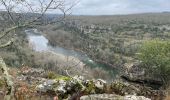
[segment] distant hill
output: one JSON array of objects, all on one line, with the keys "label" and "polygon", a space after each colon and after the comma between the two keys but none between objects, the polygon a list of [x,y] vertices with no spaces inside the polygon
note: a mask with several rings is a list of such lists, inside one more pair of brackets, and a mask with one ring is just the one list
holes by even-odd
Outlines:
[{"label": "distant hill", "polygon": [[105,25],[114,24],[121,23],[123,20],[123,22],[130,21],[134,22],[135,21],[137,22],[150,23],[150,22],[155,23],[163,24],[170,23],[170,12],[164,12],[160,13],[147,13],[137,14],[121,15],[109,15],[93,16],[84,16],[86,15],[80,16],[82,15],[78,16],[69,16],[66,18],[74,20],[80,20],[86,23],[101,24],[107,24]]}]

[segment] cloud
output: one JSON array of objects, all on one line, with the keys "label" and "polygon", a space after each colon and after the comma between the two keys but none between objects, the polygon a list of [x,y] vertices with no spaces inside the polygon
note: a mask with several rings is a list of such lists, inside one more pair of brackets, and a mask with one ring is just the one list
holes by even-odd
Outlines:
[{"label": "cloud", "polygon": [[[155,12],[170,11],[170,1],[168,0],[80,0],[81,1],[71,10],[72,14],[81,15],[108,15],[123,14],[140,13],[151,12]],[[19,7],[15,9],[19,11],[18,12],[24,12],[33,11],[30,9],[27,8],[29,7],[21,5],[23,6],[17,6]],[[32,8],[39,10],[40,9],[39,6],[40,4],[36,2],[39,2],[39,0],[26,0],[33,3],[34,5]],[[79,1],[79,0],[63,0],[67,2],[66,4],[69,4],[68,7],[73,3],[74,5],[74,1]],[[48,13],[61,13],[61,11],[57,10],[48,10]],[[0,5],[0,10],[5,8],[4,7],[4,6]],[[50,2],[49,0],[43,0],[41,1],[46,1],[47,4],[47,1]],[[8,0],[6,1],[10,1],[12,0]]]},{"label": "cloud", "polygon": [[170,11],[170,4],[169,0],[81,0],[72,10],[72,14],[83,15],[105,15],[122,14],[138,13],[149,12],[155,12]]}]

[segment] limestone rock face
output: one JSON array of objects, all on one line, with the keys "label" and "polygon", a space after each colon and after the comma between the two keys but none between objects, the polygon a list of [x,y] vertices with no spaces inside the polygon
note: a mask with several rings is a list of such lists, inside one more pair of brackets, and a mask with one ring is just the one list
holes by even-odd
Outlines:
[{"label": "limestone rock face", "polygon": [[107,82],[106,81],[101,79],[96,79],[98,80],[94,80],[96,81],[94,82],[96,87],[99,89],[102,89],[100,90],[104,89],[104,85],[105,86]]},{"label": "limestone rock face", "polygon": [[79,99],[82,100],[152,100],[143,96],[139,96],[131,95],[121,96],[113,94],[95,94],[93,95],[83,96]]},{"label": "limestone rock face", "polygon": [[152,100],[143,96],[139,96],[131,95],[126,95],[128,96],[124,96],[123,99],[124,100]]},{"label": "limestone rock face", "polygon": [[37,91],[42,92],[46,92],[54,90],[53,89],[53,85],[57,83],[57,81],[53,80],[46,80],[45,82],[41,84],[36,87],[37,89]]},{"label": "limestone rock face", "polygon": [[145,75],[145,70],[148,70],[141,67],[141,62],[137,61],[135,63],[131,63],[127,64],[124,65],[126,70],[125,69],[125,73],[122,73],[124,74],[120,76],[127,81],[131,82],[135,82],[141,84],[145,84],[147,86],[153,86],[153,88],[156,87],[158,87],[159,90],[159,86],[160,88],[163,84],[161,80],[162,79],[160,79],[156,77],[150,76],[146,74]]},{"label": "limestone rock face", "polygon": [[56,94],[55,93],[61,94],[63,95],[68,93],[66,92],[70,92],[75,91],[73,92],[80,90],[80,91],[83,90],[84,86],[82,85],[83,83],[83,79],[85,79],[81,76],[77,76],[77,75],[72,78],[66,80],[64,79],[47,79],[36,87],[37,91],[43,93],[41,92],[46,93]]},{"label": "limestone rock face", "polygon": [[[89,100],[89,97],[84,96],[82,95],[88,95],[95,94],[93,95],[92,96],[93,100],[114,100],[118,98],[122,98],[119,100],[150,100],[140,96],[142,96],[144,96],[152,98],[151,96],[154,95],[158,95],[160,94],[155,92],[157,91],[154,91],[150,90],[150,88],[140,86],[121,81],[116,81],[109,83],[104,80],[100,79],[96,79],[88,80],[86,79],[82,76],[77,75],[73,76],[69,75],[69,74],[66,76],[59,75],[51,72],[45,73],[45,71],[41,69],[39,69],[23,67],[20,72],[19,76],[15,79],[17,79],[20,81],[24,81],[31,85],[32,84],[34,84],[35,90],[37,92],[41,94],[56,96],[56,95],[61,99],[65,99],[70,97],[71,98],[75,98],[72,100],[75,100],[81,97],[86,99],[83,100]],[[109,93],[107,94],[102,94],[104,93]],[[140,95],[139,96],[135,96],[138,95]],[[102,95],[97,95],[100,94]]]}]

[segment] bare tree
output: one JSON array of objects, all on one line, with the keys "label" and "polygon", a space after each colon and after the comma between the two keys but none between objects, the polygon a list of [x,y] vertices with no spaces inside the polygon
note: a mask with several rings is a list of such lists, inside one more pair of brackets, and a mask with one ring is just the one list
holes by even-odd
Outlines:
[{"label": "bare tree", "polygon": [[[4,15],[5,16],[0,16],[1,18],[5,20],[5,21],[4,25],[0,25],[1,27],[0,36],[0,40],[4,38],[5,37],[8,37],[8,39],[5,44],[0,44],[0,48],[3,48],[9,46],[15,41],[15,39],[11,38],[16,36],[15,35],[15,30],[22,28],[33,26],[41,23],[43,19],[47,18],[47,13],[58,13],[61,15],[53,15],[53,20],[50,20],[44,24],[48,24],[53,23],[64,20],[65,16],[70,13],[70,9],[78,2],[76,1],[72,1],[72,4],[70,1],[69,3],[64,0],[0,0],[0,10],[1,12],[5,12]],[[1,56],[0,58],[0,67],[2,71],[8,88],[8,92],[6,94],[6,99],[11,100],[14,94],[14,88],[13,84],[14,84],[11,79],[11,77],[8,73],[8,68],[7,68],[5,63],[2,58]],[[7,36],[10,34],[11,34],[12,37],[10,37]]]}]

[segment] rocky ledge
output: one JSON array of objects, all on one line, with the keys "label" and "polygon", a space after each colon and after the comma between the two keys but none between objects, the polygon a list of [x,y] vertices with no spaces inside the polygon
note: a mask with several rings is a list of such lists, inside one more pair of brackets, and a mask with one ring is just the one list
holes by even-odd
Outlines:
[{"label": "rocky ledge", "polygon": [[[73,76],[69,75],[69,74],[66,76],[58,75],[53,72],[46,72],[42,70],[44,69],[38,69],[30,68],[29,70],[27,67],[25,72],[24,67],[21,73],[22,77],[28,77],[26,78],[22,78],[25,79],[27,81],[31,82],[31,84],[36,83],[35,89],[37,93],[41,94],[50,95],[54,97],[56,96],[60,99],[67,99],[76,100],[81,98],[81,100],[88,100],[90,94],[93,98],[104,100],[104,99],[101,98],[108,98],[105,100],[114,100],[114,98],[120,98],[120,100],[150,100],[149,98],[154,99],[152,98],[163,97],[163,92],[155,90],[150,89],[152,88],[142,86],[140,85],[131,84],[126,82],[120,81],[116,81],[109,83],[104,80],[100,79],[89,79],[91,80],[86,79],[82,76],[77,76],[79,75]],[[31,76],[31,78],[27,78],[30,76]]]},{"label": "rocky ledge", "polygon": [[129,82],[135,83],[148,86],[153,88],[155,89],[159,89],[163,84],[161,80],[162,79],[159,79],[155,77],[148,76],[145,72],[145,68],[144,70],[141,66],[141,63],[138,61],[137,61],[134,63],[127,64],[127,62],[124,67],[125,67],[125,71],[124,72],[121,76],[121,78]]},{"label": "rocky ledge", "polygon": [[[91,97],[92,99],[93,100],[141,100],[148,100],[160,98],[162,99],[164,96],[164,92],[157,90],[152,90],[151,88],[139,85],[129,83],[121,81],[115,81],[108,83],[107,81],[100,79],[86,79],[82,76],[77,76],[79,75],[73,76],[69,75],[65,76],[59,75],[51,71],[46,71],[42,69],[31,68],[27,67],[23,67],[22,69],[16,71],[16,70],[13,72],[18,72],[14,74],[16,75],[12,75],[15,83],[16,84],[15,89],[16,93],[15,94],[15,98],[18,100],[30,100],[28,99],[35,100],[46,100],[50,98],[56,100],[64,100],[62,99],[71,100],[90,100]],[[2,90],[2,92],[4,92],[5,93],[6,92]]]},{"label": "rocky ledge", "polygon": [[130,95],[122,96],[114,94],[95,94],[93,95],[82,96],[80,99],[81,100],[152,100],[143,96]]}]

